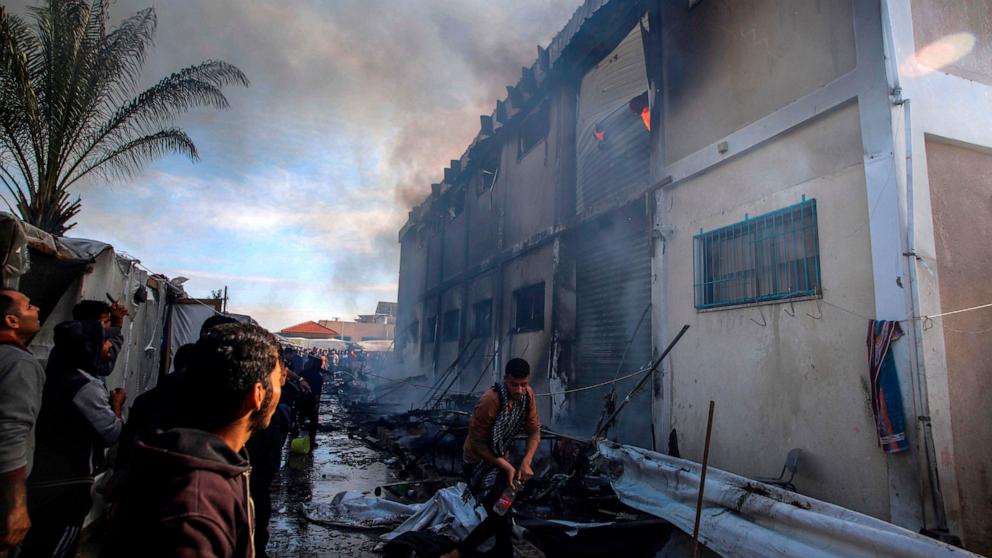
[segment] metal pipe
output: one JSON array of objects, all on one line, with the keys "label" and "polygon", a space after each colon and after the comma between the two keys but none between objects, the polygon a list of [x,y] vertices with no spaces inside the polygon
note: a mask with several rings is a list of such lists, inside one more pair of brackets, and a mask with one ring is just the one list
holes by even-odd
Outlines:
[{"label": "metal pipe", "polygon": [[[938,531],[948,531],[943,497],[940,488],[930,415],[928,390],[926,384],[925,350],[923,345],[922,334],[917,318],[920,314],[917,269],[918,256],[915,251],[915,212],[913,178],[913,153],[912,116],[910,99],[902,97],[902,89],[891,19],[890,0],[882,0],[883,48],[887,50],[886,69],[895,105],[902,106],[904,119],[906,171],[905,195],[906,199],[906,251],[903,255],[908,258],[907,265],[910,284],[909,301],[914,341],[915,376],[914,381],[919,433],[918,437],[923,443],[923,454],[933,510]],[[926,513],[923,522],[926,527]]]},{"label": "metal pipe", "polygon": [[910,286],[910,297],[911,319],[914,341],[914,353],[916,364],[916,378],[914,383],[916,387],[918,403],[918,428],[922,429],[921,436],[928,477],[928,483],[938,530],[947,532],[946,514],[938,476],[929,407],[929,402],[924,361],[925,355],[920,324],[916,317],[921,315],[918,306],[918,297],[917,256],[915,252],[915,220],[912,157],[911,103],[909,99],[905,99],[902,104],[904,116],[906,161],[906,207],[907,249],[906,253]]}]

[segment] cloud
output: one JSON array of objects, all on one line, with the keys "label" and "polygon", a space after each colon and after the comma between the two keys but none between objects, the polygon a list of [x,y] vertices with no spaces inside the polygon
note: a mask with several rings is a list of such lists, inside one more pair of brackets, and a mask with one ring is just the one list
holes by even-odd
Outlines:
[{"label": "cloud", "polygon": [[[479,129],[478,114],[488,114],[524,65],[534,62],[537,44],[546,45],[582,0],[419,0],[413,3],[384,0],[171,0],[157,3],[158,31],[142,77],[145,86],[178,69],[210,58],[237,64],[253,82],[250,88],[227,90],[230,111],[195,110],[178,121],[198,145],[202,161],[196,166],[177,156],[159,160],[126,184],[92,181],[78,190],[84,199],[77,234],[111,242],[158,269],[181,269],[197,273],[196,285],[231,282],[232,307],[252,308],[263,324],[321,318],[322,311],[345,315],[371,312],[378,297],[394,294],[399,258],[397,235],[409,208],[425,197],[449,160],[460,156]],[[118,20],[149,5],[148,0],[117,0],[111,10]],[[15,14],[42,0],[4,0]],[[302,282],[295,285],[257,280],[284,276]]]},{"label": "cloud", "polygon": [[235,281],[253,283],[276,284],[295,286],[305,286],[309,284],[308,282],[282,277],[254,275],[242,275],[223,273],[207,272],[195,270],[183,269],[172,270],[173,276],[185,276],[191,278],[195,278],[226,281]]}]

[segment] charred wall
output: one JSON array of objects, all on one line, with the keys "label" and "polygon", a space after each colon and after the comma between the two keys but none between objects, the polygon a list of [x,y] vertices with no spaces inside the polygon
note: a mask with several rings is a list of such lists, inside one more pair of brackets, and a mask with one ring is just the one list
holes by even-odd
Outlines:
[{"label": "charred wall", "polygon": [[401,255],[397,313],[397,327],[395,336],[396,350],[402,363],[418,363],[423,307],[422,300],[426,283],[427,243],[422,231],[417,227],[410,227],[401,238]]}]

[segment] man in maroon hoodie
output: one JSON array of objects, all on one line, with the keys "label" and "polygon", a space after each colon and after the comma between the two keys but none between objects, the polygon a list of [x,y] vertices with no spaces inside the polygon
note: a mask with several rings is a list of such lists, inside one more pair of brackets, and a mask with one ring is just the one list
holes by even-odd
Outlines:
[{"label": "man in maroon hoodie", "polygon": [[196,342],[187,370],[183,407],[190,414],[181,427],[152,435],[138,442],[124,479],[120,499],[104,556],[254,557],[253,538],[254,509],[249,493],[249,461],[244,447],[251,434],[267,426],[277,406],[285,374],[279,360],[278,343],[272,335],[260,327],[242,324],[227,324],[210,329]]}]

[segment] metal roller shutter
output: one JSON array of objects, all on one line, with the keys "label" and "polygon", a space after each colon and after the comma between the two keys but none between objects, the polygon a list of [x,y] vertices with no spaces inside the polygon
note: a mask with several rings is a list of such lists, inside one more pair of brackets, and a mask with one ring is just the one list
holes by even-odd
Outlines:
[{"label": "metal roller shutter", "polygon": [[[651,266],[648,227],[643,202],[638,202],[596,221],[584,229],[577,240],[576,275],[577,332],[576,343],[576,388],[613,380],[619,367],[620,376],[636,371],[651,360],[651,337],[650,316],[645,316],[645,311],[651,300]],[[633,400],[621,416],[611,435],[625,442],[646,446],[650,444],[650,400],[647,388]],[[610,389],[605,387],[576,393],[573,402],[577,420],[591,433],[603,410],[603,397]],[[640,378],[633,378],[617,384],[618,400],[623,398]],[[633,337],[628,349],[626,343]]]},{"label": "metal roller shutter", "polygon": [[576,211],[580,213],[607,197],[649,181],[650,132],[640,110],[647,107],[647,81],[642,37],[639,24],[635,26],[626,38],[605,58],[585,74],[581,83],[578,106],[576,137],[577,161]]}]

